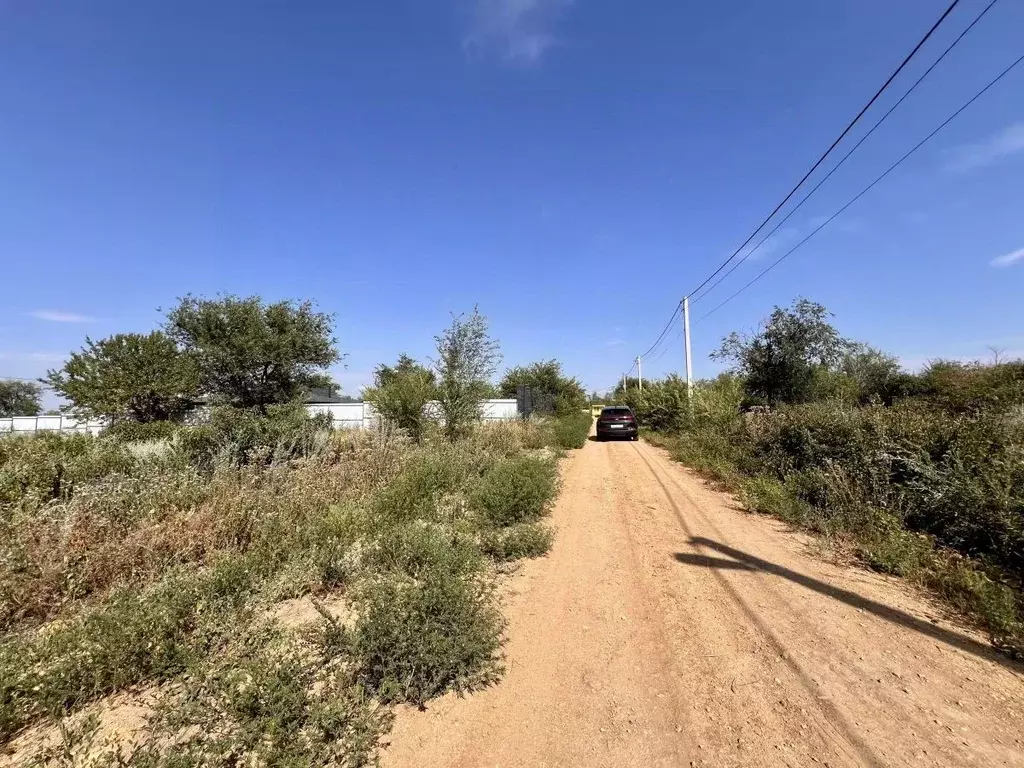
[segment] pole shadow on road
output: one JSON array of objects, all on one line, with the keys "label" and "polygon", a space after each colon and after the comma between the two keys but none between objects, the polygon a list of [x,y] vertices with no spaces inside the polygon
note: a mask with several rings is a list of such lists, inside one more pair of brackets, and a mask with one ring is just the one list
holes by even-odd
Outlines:
[{"label": "pole shadow on road", "polygon": [[1024,670],[1024,666],[1001,654],[989,645],[977,641],[969,637],[943,628],[900,610],[805,575],[713,540],[702,537],[691,537],[690,544],[698,548],[713,550],[728,557],[715,557],[701,554],[685,553],[674,553],[674,559],[683,564],[706,568],[767,573],[787,580],[893,623],[915,631],[959,650],[1002,665],[1018,672]]}]

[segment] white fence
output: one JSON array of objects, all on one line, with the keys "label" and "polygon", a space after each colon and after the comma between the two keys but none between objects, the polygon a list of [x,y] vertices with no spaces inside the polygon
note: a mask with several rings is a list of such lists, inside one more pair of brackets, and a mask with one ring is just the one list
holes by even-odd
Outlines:
[{"label": "white fence", "polygon": [[[107,424],[102,420],[82,421],[66,415],[0,418],[0,433],[27,434],[42,431],[74,432],[98,435]],[[332,416],[334,429],[362,429],[370,426],[376,421],[377,415],[368,403],[339,403],[329,404],[308,405],[307,409],[311,414],[328,413]],[[483,420],[488,421],[514,420],[518,415],[516,399],[495,399],[485,401],[483,405]]]},{"label": "white fence", "polygon": [[42,431],[55,431],[98,435],[106,425],[106,421],[100,420],[83,421],[64,415],[48,415],[33,417],[14,417],[0,418],[0,433],[27,434]]}]

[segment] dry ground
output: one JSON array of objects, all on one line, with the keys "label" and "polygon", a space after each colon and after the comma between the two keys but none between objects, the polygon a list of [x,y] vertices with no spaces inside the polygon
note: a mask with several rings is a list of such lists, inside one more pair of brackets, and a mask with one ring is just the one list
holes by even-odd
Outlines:
[{"label": "dry ground", "polygon": [[1024,676],[1021,669],[993,652],[982,637],[960,627],[901,582],[815,557],[811,540],[773,520],[744,513],[733,502],[645,443],[590,443],[570,459],[554,521],[559,533],[549,558],[528,563],[514,581],[506,607],[510,621],[506,677],[499,685],[466,698],[444,697],[423,710],[402,709],[384,755],[385,766],[938,766],[1024,766]]}]

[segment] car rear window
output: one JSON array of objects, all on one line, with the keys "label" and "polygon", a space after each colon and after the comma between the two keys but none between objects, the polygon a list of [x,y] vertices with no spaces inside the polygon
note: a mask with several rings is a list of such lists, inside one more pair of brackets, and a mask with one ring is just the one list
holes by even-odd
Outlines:
[{"label": "car rear window", "polygon": [[631,415],[631,410],[627,407],[607,407],[602,410],[602,415],[618,416]]}]

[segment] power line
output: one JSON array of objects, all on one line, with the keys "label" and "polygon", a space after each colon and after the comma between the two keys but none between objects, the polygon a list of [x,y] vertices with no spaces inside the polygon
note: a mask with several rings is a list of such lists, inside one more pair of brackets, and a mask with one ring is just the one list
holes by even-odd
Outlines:
[{"label": "power line", "polygon": [[738,248],[699,285],[687,295],[695,295],[728,265],[758,234],[793,196],[804,183],[818,168],[835,148],[846,136],[858,121],[877,100],[918,51],[938,28],[958,4],[960,0],[953,0],[943,13],[900,64],[842,132],[786,196]]},{"label": "power line", "polygon": [[707,295],[726,279],[786,223],[804,204],[816,192],[904,101],[988,12],[999,0],[991,0],[972,22],[942,53],[904,94],[888,110],[872,127],[814,187],[753,248],[748,251],[700,295],[691,300],[691,305]]},{"label": "power line", "polygon": [[660,344],[669,330],[680,310],[679,304],[677,303],[672,314],[661,333],[653,344],[644,352],[640,356],[640,358],[645,358]]},{"label": "power line", "polygon": [[731,301],[773,269],[869,191],[943,129],[973,103],[1006,76],[1024,60],[1024,54],[1013,62],[983,88],[947,118],[935,129],[910,150],[890,166],[879,176],[792,248],[747,283],[737,291],[699,319],[703,320]]},{"label": "power line", "polygon": [[[661,359],[672,347],[671,345],[666,345],[659,354],[649,362],[654,363]],[[681,326],[673,336],[671,340],[674,341],[678,340],[682,336],[683,330]]]}]

